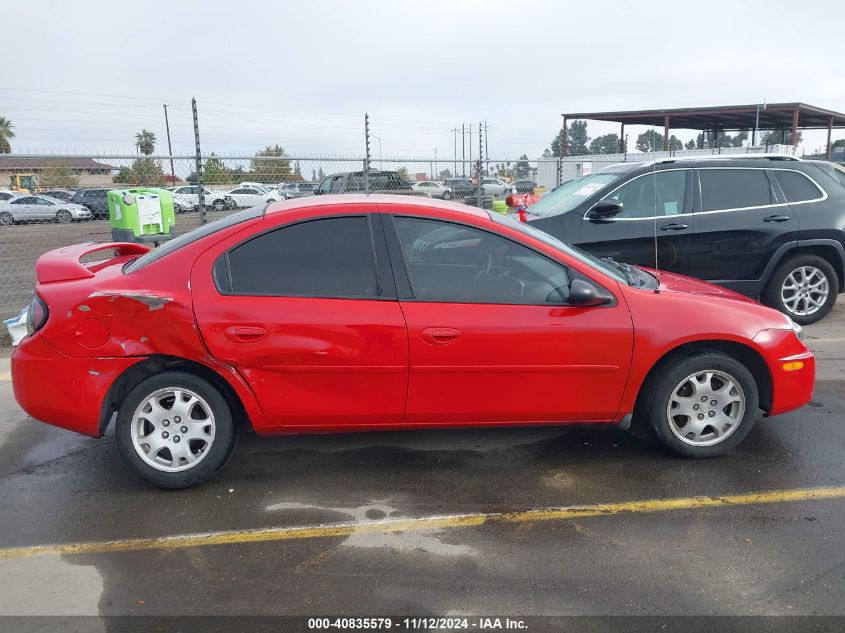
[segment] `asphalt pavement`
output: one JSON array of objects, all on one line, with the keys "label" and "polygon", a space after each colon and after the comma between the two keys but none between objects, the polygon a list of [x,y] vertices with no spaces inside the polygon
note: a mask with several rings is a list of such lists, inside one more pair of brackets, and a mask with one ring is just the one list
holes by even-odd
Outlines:
[{"label": "asphalt pavement", "polygon": [[[693,461],[668,456],[643,430],[559,427],[405,432],[264,438],[244,434],[227,468],[209,483],[190,490],[163,492],[141,482],[121,463],[112,433],[96,441],[32,421],[15,404],[9,380],[8,351],[0,362],[0,615],[251,615],[587,615],[845,615],[845,306],[840,305],[824,322],[807,328],[809,346],[818,354],[818,381],[812,404],[798,411],[759,422],[738,450],[720,459]],[[125,620],[91,620],[102,630],[125,630]]]}]

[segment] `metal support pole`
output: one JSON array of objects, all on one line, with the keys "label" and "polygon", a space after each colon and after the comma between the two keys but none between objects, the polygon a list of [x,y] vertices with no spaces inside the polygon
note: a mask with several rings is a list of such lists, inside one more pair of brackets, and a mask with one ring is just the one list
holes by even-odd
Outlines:
[{"label": "metal support pole", "polygon": [[480,122],[478,131],[479,137],[479,155],[477,173],[478,171],[477,200],[477,204],[478,208],[483,208],[482,162],[482,147],[483,149],[482,140],[482,125]]},{"label": "metal support pole", "polygon": [[562,170],[563,162],[560,156],[557,159],[557,171],[556,186],[560,186],[562,183]]},{"label": "metal support pole", "polygon": [[484,155],[489,162],[489,154],[488,131],[488,127],[486,121],[484,123]]},{"label": "metal support pole", "polygon": [[454,170],[453,177],[457,177],[458,172],[457,167],[457,133],[458,129],[454,127],[453,131],[454,135]]},{"label": "metal support pole", "polygon": [[462,133],[462,175],[465,179],[466,175],[466,160],[465,137],[465,124],[463,124],[461,129]]},{"label": "metal support pole", "polygon": [[621,123],[620,133],[619,138],[619,153],[626,154],[625,147],[625,124]]},{"label": "metal support pole", "polygon": [[797,147],[798,141],[798,133],[799,115],[799,111],[797,108],[793,110],[792,122],[791,139],[791,144],[793,147]]},{"label": "metal support pole", "polygon": [[198,201],[200,209],[200,223],[204,225],[207,221],[205,202],[204,188],[202,174],[202,160],[198,120],[198,116],[196,99],[192,97],[192,110],[195,139],[196,163],[196,184],[198,188]]},{"label": "metal support pole", "polygon": [[759,120],[760,106],[758,103],[756,110],[755,122],[752,134],[751,147],[756,147],[756,136],[759,125]]},{"label": "metal support pole", "polygon": [[369,128],[368,113],[365,113],[364,120],[365,142],[364,181],[365,194],[369,194],[369,181],[370,159],[370,151]]},{"label": "metal support pole", "polygon": [[562,140],[560,150],[560,154],[562,158],[568,155],[568,139],[567,120],[565,116],[563,119],[562,136]]},{"label": "metal support pole", "polygon": [[669,137],[670,127],[669,129],[670,118],[668,115],[664,115],[664,128],[663,147],[663,151],[668,151],[669,147]]},{"label": "metal support pole", "polygon": [[828,128],[827,133],[827,139],[826,158],[828,161],[831,160],[832,154],[832,147],[831,142],[832,130],[834,122],[834,118],[832,115],[829,120]]},{"label": "metal support pole", "polygon": [[165,118],[166,128],[166,132],[168,144],[168,152],[170,156],[170,162],[172,183],[175,184],[175,174],[171,141],[167,107],[168,109],[168,104],[163,104]]}]

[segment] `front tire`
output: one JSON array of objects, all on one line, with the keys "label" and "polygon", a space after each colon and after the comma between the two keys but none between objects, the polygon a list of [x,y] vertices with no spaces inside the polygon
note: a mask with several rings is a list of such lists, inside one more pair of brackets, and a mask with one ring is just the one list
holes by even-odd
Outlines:
[{"label": "front tire", "polygon": [[71,223],[74,220],[70,212],[66,210],[59,210],[56,215],[56,219],[58,223],[67,224]]},{"label": "front tire", "polygon": [[144,480],[158,487],[173,489],[190,487],[210,479],[225,465],[232,453],[236,440],[235,426],[229,405],[217,388],[204,379],[189,373],[172,371],[151,376],[132,389],[119,409],[116,425],[117,444],[122,457],[132,470]]},{"label": "front tire", "polygon": [[706,458],[720,456],[732,450],[747,436],[760,414],[758,387],[752,374],[744,365],[728,355],[718,352],[701,352],[671,359],[656,371],[643,386],[642,412],[653,428],[661,444],[675,454],[690,458]]},{"label": "front tire", "polygon": [[444,200],[450,200],[452,197],[452,192],[449,191],[445,191],[442,196]]},{"label": "front tire", "polygon": [[839,290],[838,278],[834,269],[828,261],[816,255],[806,254],[791,257],[777,268],[770,279],[761,297],[763,303],[786,314],[799,324],[806,325],[818,322],[826,316],[834,306]]},{"label": "front tire", "polygon": [[216,211],[221,212],[226,210],[227,206],[226,202],[221,199],[216,199],[212,204],[212,208]]}]

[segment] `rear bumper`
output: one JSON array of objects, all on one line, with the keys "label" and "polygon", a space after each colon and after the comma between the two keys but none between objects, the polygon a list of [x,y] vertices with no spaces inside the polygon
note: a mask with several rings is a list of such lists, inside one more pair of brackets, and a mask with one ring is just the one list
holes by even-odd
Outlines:
[{"label": "rear bumper", "polygon": [[63,355],[38,334],[24,339],[16,349],[11,360],[12,381],[15,398],[24,411],[36,420],[93,437],[100,437],[99,421],[103,402],[110,387],[125,369],[143,360],[143,357],[113,358],[73,358]]}]

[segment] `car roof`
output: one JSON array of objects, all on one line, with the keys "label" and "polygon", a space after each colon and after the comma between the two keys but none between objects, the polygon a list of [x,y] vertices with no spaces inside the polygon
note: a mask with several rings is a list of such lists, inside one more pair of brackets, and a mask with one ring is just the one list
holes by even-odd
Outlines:
[{"label": "car roof", "polygon": [[459,213],[476,217],[489,218],[485,210],[463,204],[423,197],[383,194],[338,194],[334,195],[326,194],[270,203],[265,210],[265,215],[309,207],[334,206],[362,204],[411,207],[435,209]]}]

